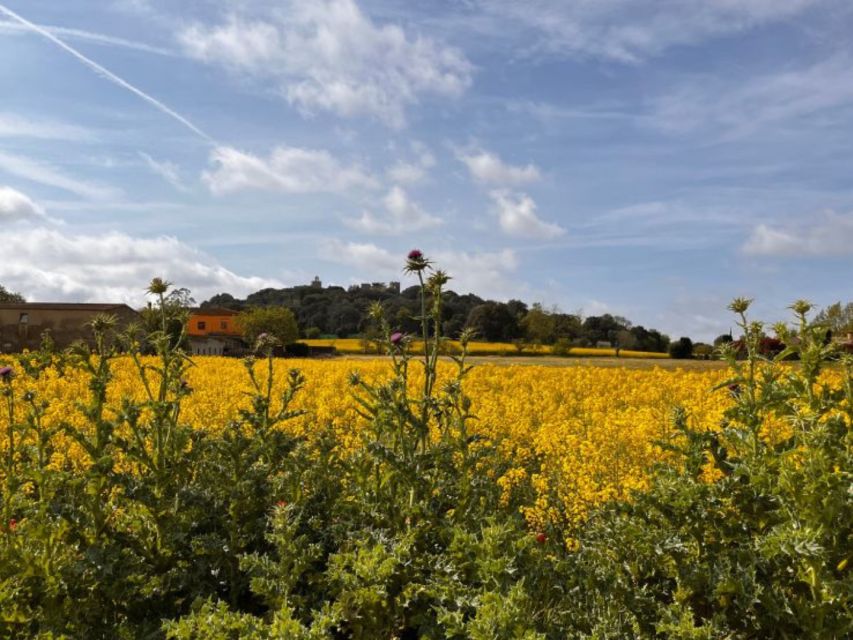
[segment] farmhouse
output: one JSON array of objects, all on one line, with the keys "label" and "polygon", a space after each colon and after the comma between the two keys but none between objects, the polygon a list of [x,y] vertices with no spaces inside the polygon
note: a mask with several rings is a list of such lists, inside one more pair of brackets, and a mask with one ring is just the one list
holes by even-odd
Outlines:
[{"label": "farmhouse", "polygon": [[83,303],[35,303],[0,303],[0,352],[9,353],[38,348],[41,342],[42,334],[47,332],[58,348],[65,348],[77,341],[91,342],[93,335],[88,323],[100,313],[117,317],[119,329],[139,319],[139,314],[127,305],[119,303],[93,304]]},{"label": "farmhouse", "polygon": [[230,309],[219,307],[210,307],[206,308],[196,309],[191,311],[188,324],[188,331],[190,350],[193,355],[240,355],[246,351],[246,345],[237,321],[238,312]]}]

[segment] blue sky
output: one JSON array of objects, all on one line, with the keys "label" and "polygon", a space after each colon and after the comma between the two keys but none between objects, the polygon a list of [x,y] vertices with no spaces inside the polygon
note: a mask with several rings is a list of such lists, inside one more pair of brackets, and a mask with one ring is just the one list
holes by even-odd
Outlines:
[{"label": "blue sky", "polygon": [[123,300],[139,305],[146,282],[156,274],[191,289],[198,300],[224,290],[240,296],[263,287],[306,283],[316,274],[327,284],[400,279],[404,253],[417,246],[452,273],[455,289],[500,299],[516,298],[589,314],[611,312],[670,333],[708,340],[730,327],[727,301],[741,295],[756,298],[756,314],[769,321],[786,317],[785,307],[800,296],[824,305],[853,295],[853,39],[853,5],[845,0],[283,0],[63,0],[0,0],[0,283],[35,300]]}]

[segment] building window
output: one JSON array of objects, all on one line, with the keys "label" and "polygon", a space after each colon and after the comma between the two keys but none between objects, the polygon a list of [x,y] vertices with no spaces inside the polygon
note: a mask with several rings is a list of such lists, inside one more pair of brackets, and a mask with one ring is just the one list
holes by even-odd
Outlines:
[{"label": "building window", "polygon": [[200,330],[205,330],[206,328],[206,322],[204,321],[198,321],[197,324],[197,328]]},{"label": "building window", "polygon": [[227,321],[221,321],[221,328],[222,330],[226,330],[228,329],[228,325]]},{"label": "building window", "polygon": [[23,325],[27,325],[29,322],[29,314],[27,313],[21,313],[19,319],[19,324]]}]

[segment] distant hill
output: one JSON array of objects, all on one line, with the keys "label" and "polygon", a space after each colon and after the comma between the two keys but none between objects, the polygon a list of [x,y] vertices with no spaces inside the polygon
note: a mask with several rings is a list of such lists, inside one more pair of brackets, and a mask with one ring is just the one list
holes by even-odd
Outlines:
[{"label": "distant hill", "polygon": [[[625,318],[608,314],[584,317],[543,308],[540,304],[529,305],[519,300],[501,302],[484,299],[474,294],[459,294],[448,290],[444,303],[444,335],[456,338],[465,327],[476,329],[478,338],[491,342],[510,342],[518,340],[542,344],[552,344],[560,340],[575,346],[593,346],[603,343],[617,344],[623,348],[644,351],[665,352],[669,345],[669,337],[655,330],[634,325]],[[325,336],[350,337],[369,334],[374,330],[367,318],[368,307],[375,302],[380,302],[395,330],[416,334],[419,330],[419,288],[415,286],[401,290],[399,283],[366,283],[349,287],[331,286],[323,287],[318,278],[311,284],[280,289],[266,288],[239,299],[227,293],[219,294],[202,303],[201,307],[224,307],[237,310],[258,306],[285,306],[295,313],[303,337],[314,338]]]}]

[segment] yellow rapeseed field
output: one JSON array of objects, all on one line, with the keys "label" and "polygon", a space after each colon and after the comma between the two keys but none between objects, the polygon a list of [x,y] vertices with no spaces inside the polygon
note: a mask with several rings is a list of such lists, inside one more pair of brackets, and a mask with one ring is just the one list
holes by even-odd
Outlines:
[{"label": "yellow rapeseed field", "polygon": [[[537,366],[508,367],[487,365],[475,367],[466,381],[465,391],[472,399],[475,419],[470,429],[494,437],[516,466],[497,481],[508,495],[521,480],[530,480],[536,492],[525,512],[533,525],[556,520],[576,523],[593,506],[609,499],[628,496],[631,491],[645,486],[648,468],[663,455],[653,441],[667,435],[672,408],[683,405],[694,425],[707,426],[717,424],[730,399],[726,391],[712,392],[712,387],[725,379],[726,370],[702,371],[582,367],[560,368]],[[295,406],[308,412],[284,427],[310,439],[320,432],[332,430],[343,456],[358,446],[363,419],[358,416],[346,378],[356,368],[367,381],[389,375],[389,363],[382,361],[275,360],[276,381],[282,385],[289,369],[299,368],[308,382],[298,395]],[[198,429],[222,429],[250,401],[248,377],[241,360],[201,356],[189,373],[188,382],[194,391],[183,403],[181,418]],[[79,371],[68,369],[63,377],[50,369],[37,380],[20,377],[16,382],[16,396],[32,390],[37,400],[46,402],[45,426],[52,427],[64,420],[85,429],[87,423],[77,404],[88,396],[87,381]],[[109,390],[109,406],[116,411],[123,396],[140,397],[138,377],[129,358],[114,360],[114,378]],[[78,463],[82,458],[76,444],[58,434],[54,464]],[[541,472],[527,479],[526,471],[535,460]],[[451,376],[452,365],[440,362],[441,375]],[[5,433],[6,418],[0,412],[0,433]],[[255,364],[262,378],[267,363]],[[17,404],[23,418],[24,403]],[[419,384],[417,374],[411,383]]]},{"label": "yellow rapeseed field", "polygon": [[[497,342],[483,342],[473,341],[468,343],[468,351],[470,355],[514,355],[520,353],[524,355],[551,355],[553,351],[551,345],[541,345],[525,344],[520,352],[516,344]],[[378,348],[381,352],[384,347],[368,340],[356,338],[337,338],[333,339],[308,339],[300,341],[310,346],[321,347],[334,347],[339,353],[350,354],[376,353]],[[566,355],[573,357],[612,357],[617,354],[614,348],[594,348],[572,347]],[[669,358],[669,354],[654,352],[643,352],[623,349],[619,351],[619,357],[636,358],[664,359]],[[447,340],[444,347],[447,353],[460,353],[461,349],[458,342]],[[422,344],[419,340],[410,345],[413,352],[422,352]]]}]

